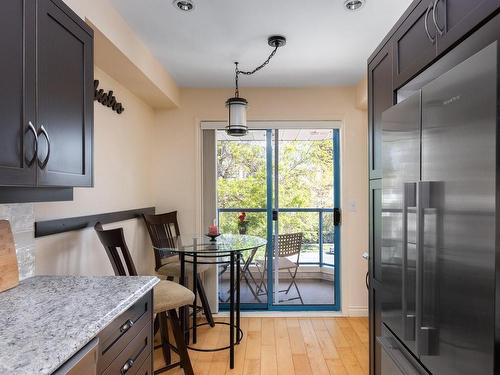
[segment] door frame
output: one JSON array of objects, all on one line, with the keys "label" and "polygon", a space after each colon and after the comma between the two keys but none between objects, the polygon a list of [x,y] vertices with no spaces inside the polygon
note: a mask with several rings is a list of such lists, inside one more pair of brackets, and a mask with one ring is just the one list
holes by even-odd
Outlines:
[{"label": "door frame", "polygon": [[[338,191],[338,194],[334,193],[334,208],[341,208],[343,200],[342,194],[344,177],[343,160],[342,156],[344,152],[344,125],[343,120],[325,120],[297,121],[270,120],[266,121],[248,121],[248,129],[262,130],[285,129],[333,129],[334,143],[339,147],[334,147],[333,164],[339,166],[334,173],[334,191]],[[340,250],[335,252],[334,259],[336,266],[334,278],[335,283],[334,288],[335,303],[327,305],[312,304],[308,305],[273,305],[272,297],[273,287],[271,282],[268,291],[267,303],[257,304],[252,303],[244,304],[246,310],[273,311],[278,312],[283,311],[310,312],[342,312],[342,308],[347,302],[343,301],[342,286],[343,282],[341,268],[343,267],[341,253],[341,243],[342,233],[345,229],[341,223],[334,242],[335,248]],[[195,227],[197,232],[203,231],[203,194],[202,171],[203,160],[202,135],[203,130],[224,130],[227,125],[225,121],[202,121],[196,118],[197,129],[195,136],[197,154],[195,166],[196,178],[196,195],[195,199],[196,215]],[[268,173],[265,179],[271,179],[271,189],[267,189],[268,199],[271,194],[271,206],[268,201],[266,202],[271,208],[267,210],[268,220],[268,239],[269,237],[269,228],[273,227],[272,214],[272,199],[273,191],[272,187],[273,173]],[[219,311],[218,287],[211,290],[206,294],[214,294],[208,296],[209,300],[215,311]],[[266,163],[270,162],[267,153],[271,152],[271,170],[272,168],[272,155],[273,149],[266,146]],[[267,273],[273,272],[270,266]],[[272,251],[268,245],[267,252]]]}]

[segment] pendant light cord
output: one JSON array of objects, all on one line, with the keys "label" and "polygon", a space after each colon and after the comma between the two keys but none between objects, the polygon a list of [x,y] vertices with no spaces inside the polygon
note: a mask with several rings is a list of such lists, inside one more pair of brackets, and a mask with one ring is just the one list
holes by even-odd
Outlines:
[{"label": "pendant light cord", "polygon": [[254,69],[250,71],[245,71],[239,70],[238,66],[239,62],[235,62],[235,97],[239,97],[239,74],[248,75],[252,75],[266,66],[274,56],[280,46],[276,44],[274,49],[266,60],[260,65]]}]

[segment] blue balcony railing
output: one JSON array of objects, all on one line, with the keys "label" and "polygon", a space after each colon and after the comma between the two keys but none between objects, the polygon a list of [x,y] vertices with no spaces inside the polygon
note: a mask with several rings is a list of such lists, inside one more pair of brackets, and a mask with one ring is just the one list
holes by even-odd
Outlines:
[{"label": "blue balcony railing", "polygon": [[[279,227],[280,233],[287,233],[302,232],[304,235],[304,241],[299,264],[304,265],[314,265],[330,267],[334,267],[334,234],[335,228],[333,224],[333,220],[334,208],[279,208]],[[218,208],[217,217],[221,231],[237,233],[238,229],[238,214],[244,211],[247,215],[248,225],[248,234],[257,235],[264,237],[266,236],[266,228],[267,210],[264,208]],[[312,218],[311,215],[316,215],[318,218]]]}]

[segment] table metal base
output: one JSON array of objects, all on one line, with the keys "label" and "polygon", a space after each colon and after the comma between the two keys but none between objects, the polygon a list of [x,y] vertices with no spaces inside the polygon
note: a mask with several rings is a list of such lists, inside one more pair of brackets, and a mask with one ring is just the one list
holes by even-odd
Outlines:
[{"label": "table metal base", "polygon": [[[187,346],[193,350],[210,352],[230,349],[230,368],[233,369],[235,357],[234,353],[235,345],[239,344],[243,336],[243,332],[240,327],[240,265],[242,257],[241,252],[231,252],[226,255],[230,261],[225,260],[221,261],[216,258],[212,261],[205,260],[195,252],[191,253],[180,253],[181,269],[180,284],[185,286],[185,262],[192,263],[193,275],[192,280],[196,280],[198,264],[212,264],[216,265],[223,264],[229,264],[230,270],[230,319],[229,323],[223,322],[215,322],[215,324],[229,325],[229,345],[224,347],[212,349],[194,348],[188,345],[190,341],[190,335],[193,339],[193,344],[197,343],[197,327],[209,324],[207,323],[197,324],[197,309],[194,309],[192,316],[192,326],[189,328],[189,321],[190,315],[188,306],[180,309],[182,327],[185,333],[185,338]],[[192,306],[197,306],[197,289],[196,282],[193,282],[193,291],[195,298]],[[187,255],[192,260],[186,260]],[[204,260],[198,262],[198,257]]]}]

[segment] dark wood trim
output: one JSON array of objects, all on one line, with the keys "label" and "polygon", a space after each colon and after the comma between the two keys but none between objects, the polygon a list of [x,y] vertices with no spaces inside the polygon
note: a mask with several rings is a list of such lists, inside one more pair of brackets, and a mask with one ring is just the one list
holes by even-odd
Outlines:
[{"label": "dark wood trim", "polygon": [[69,187],[55,188],[45,188],[23,187],[0,187],[0,204],[17,203],[47,202],[66,201],[73,201],[73,188]]},{"label": "dark wood trim", "polygon": [[94,30],[77,14],[62,0],[51,0],[51,2],[55,5],[61,10],[77,24],[87,33],[91,36],[93,37],[94,33]]},{"label": "dark wood trim", "polygon": [[60,219],[47,221],[35,222],[35,238],[61,233],[89,228],[93,227],[98,222],[104,224],[128,220],[141,217],[142,214],[150,215],[155,213],[155,207],[149,207],[137,209],[85,216]]}]

